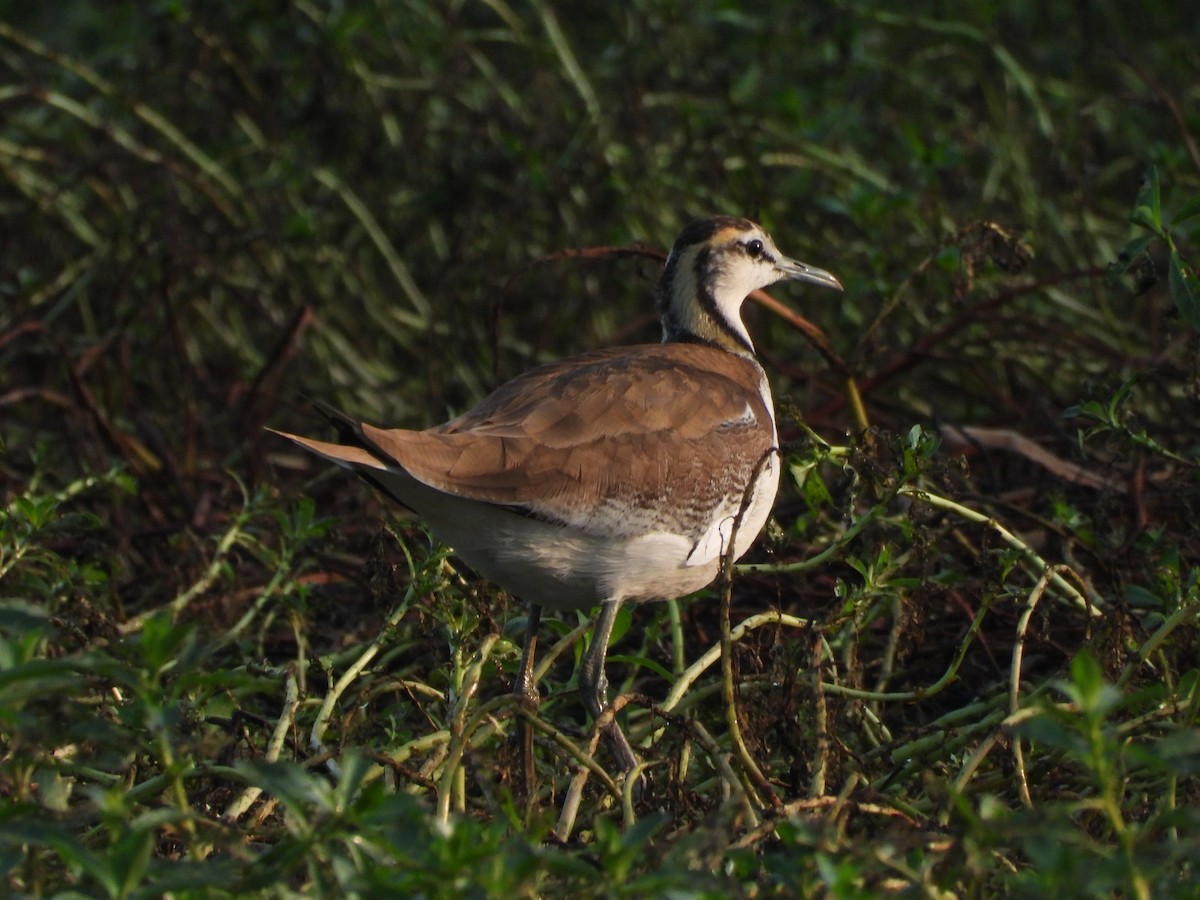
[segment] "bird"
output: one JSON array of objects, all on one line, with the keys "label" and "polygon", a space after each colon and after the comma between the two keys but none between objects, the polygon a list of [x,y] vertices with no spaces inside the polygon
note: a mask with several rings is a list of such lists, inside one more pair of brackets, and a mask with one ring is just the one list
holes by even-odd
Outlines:
[{"label": "bird", "polygon": [[[318,407],[339,433],[337,443],[276,431],[303,448],[358,475],[422,519],[433,534],[479,574],[529,604],[522,657],[512,690],[527,709],[535,709],[541,700],[532,673],[541,610],[600,610],[578,672],[579,692],[591,716],[598,721],[608,706],[605,658],[615,620],[623,604],[675,599],[698,591],[716,580],[725,557],[741,558],[766,524],[777,492],[781,465],[772,396],[740,309],[753,291],[788,279],[842,291],[840,281],[827,271],[784,256],[762,226],[739,216],[710,216],[686,224],[674,242],[653,292],[662,327],[662,342],[596,350],[536,367],[503,384],[472,409],[439,426],[423,430],[378,428],[319,403]],[[611,715],[603,733],[621,769],[628,774],[638,765],[637,755]],[[527,732],[526,778],[532,775],[532,736]]]}]

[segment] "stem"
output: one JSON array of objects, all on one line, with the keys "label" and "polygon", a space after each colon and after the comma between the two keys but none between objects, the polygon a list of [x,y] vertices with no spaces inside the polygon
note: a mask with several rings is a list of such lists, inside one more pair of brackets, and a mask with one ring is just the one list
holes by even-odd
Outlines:
[{"label": "stem", "polygon": [[[993,518],[985,515],[948,499],[932,494],[924,489],[906,486],[900,489],[900,493],[916,501],[953,512],[965,519],[992,528],[1009,546],[1018,551],[1043,572],[1052,569],[1050,565],[1031,548]],[[1056,571],[1051,576],[1050,581],[1078,607],[1089,615],[1095,617],[1100,617],[1104,614],[1099,608],[1099,598],[1086,598]]]},{"label": "stem", "polygon": [[320,751],[324,735],[338,699],[379,652],[384,641],[406,613],[416,594],[411,584],[403,599],[387,620],[377,636],[357,659],[327,692],[311,730],[309,744],[314,751]]}]

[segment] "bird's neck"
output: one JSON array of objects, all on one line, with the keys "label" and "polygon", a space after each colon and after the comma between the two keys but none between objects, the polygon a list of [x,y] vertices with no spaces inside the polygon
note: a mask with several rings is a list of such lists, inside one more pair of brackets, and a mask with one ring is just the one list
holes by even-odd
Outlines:
[{"label": "bird's neck", "polygon": [[690,249],[682,255],[672,251],[656,290],[658,307],[661,315],[664,342],[687,342],[708,344],[756,361],[754,346],[741,319],[740,310],[743,301],[751,289],[728,279],[703,250]]}]

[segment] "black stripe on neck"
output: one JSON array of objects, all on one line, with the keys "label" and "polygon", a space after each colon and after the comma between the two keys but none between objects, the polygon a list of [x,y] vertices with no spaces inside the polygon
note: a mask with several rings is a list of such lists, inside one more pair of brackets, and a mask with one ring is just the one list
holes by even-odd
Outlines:
[{"label": "black stripe on neck", "polygon": [[727,318],[717,302],[711,286],[715,279],[715,265],[712,259],[712,252],[708,247],[697,252],[693,267],[693,276],[695,280],[697,302],[717,328],[729,337],[749,354],[754,355],[754,348],[739,330],[735,328]]}]

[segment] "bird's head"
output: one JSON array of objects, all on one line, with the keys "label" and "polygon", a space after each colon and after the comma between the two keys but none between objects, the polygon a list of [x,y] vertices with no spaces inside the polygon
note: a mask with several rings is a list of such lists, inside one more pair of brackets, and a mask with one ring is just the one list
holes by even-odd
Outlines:
[{"label": "bird's head", "polygon": [[676,239],[657,287],[657,300],[662,319],[664,341],[697,341],[714,344],[741,355],[754,355],[754,348],[741,316],[742,303],[751,292],[783,280],[797,280],[842,290],[840,282],[830,273],[784,256],[763,228],[750,220],[725,216],[700,219],[686,226]]}]

